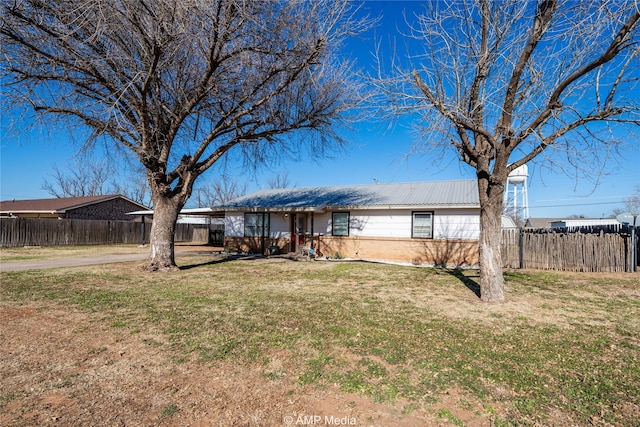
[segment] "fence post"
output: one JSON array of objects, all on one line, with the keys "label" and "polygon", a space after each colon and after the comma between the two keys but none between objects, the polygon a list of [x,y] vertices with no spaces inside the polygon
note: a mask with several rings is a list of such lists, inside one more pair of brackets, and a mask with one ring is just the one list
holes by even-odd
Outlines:
[{"label": "fence post", "polygon": [[523,239],[524,234],[524,230],[521,226],[519,229],[519,239],[518,243],[519,249],[519,269],[523,269],[523,255],[524,247],[523,249],[524,244]]},{"label": "fence post", "polygon": [[631,272],[636,272],[637,270],[638,259],[637,256],[638,256],[637,252],[636,235],[635,230],[636,226],[635,221],[636,217],[634,217],[634,223],[632,227],[631,228],[631,249],[632,247],[631,254]]},{"label": "fence post", "polygon": [[145,246],[146,225],[145,216],[143,215],[141,215],[141,246]]}]

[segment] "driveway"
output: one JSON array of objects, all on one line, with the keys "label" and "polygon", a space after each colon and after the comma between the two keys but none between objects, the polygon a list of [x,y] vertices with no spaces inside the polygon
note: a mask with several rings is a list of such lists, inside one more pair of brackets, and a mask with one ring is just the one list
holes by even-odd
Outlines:
[{"label": "driveway", "polygon": [[[88,256],[65,258],[43,259],[26,260],[6,262],[0,262],[0,272],[6,272],[56,268],[93,265],[135,261],[142,261],[148,258],[150,254],[146,253],[120,254],[110,255]],[[175,250],[176,256],[219,254],[223,248],[208,246],[182,246],[176,245]]]}]

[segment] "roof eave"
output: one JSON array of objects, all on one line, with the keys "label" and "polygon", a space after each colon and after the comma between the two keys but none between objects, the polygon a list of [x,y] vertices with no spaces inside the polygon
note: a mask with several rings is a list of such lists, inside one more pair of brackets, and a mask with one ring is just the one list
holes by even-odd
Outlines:
[{"label": "roof eave", "polygon": [[215,210],[230,212],[309,212],[322,213],[327,211],[346,210],[400,210],[433,209],[480,209],[480,204],[430,204],[428,205],[354,205],[342,206],[338,205],[332,206],[321,206],[299,207],[279,206],[263,207],[247,206],[241,207],[242,206],[211,208]]},{"label": "roof eave", "polygon": [[405,210],[428,209],[480,209],[480,204],[429,204],[419,205],[413,204],[395,205],[389,204],[387,205],[359,205],[337,206],[327,206],[325,210]]},{"label": "roof eave", "polygon": [[62,210],[52,210],[54,211],[48,210],[12,210],[8,211],[0,211],[0,214],[10,215],[19,214],[60,214],[65,212]]},{"label": "roof eave", "polygon": [[310,212],[321,213],[327,210],[325,206],[294,207],[283,206],[261,207],[254,207],[256,206],[248,207],[237,207],[226,207],[216,208],[226,212],[272,212],[276,213],[281,212],[289,213],[302,212]]}]

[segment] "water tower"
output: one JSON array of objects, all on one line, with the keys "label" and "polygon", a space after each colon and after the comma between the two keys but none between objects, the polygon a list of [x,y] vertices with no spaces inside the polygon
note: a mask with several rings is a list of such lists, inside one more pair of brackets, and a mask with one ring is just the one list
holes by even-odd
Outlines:
[{"label": "water tower", "polygon": [[523,220],[529,219],[529,211],[527,186],[528,168],[524,163],[509,174],[505,188],[503,205],[504,213],[509,216]]}]

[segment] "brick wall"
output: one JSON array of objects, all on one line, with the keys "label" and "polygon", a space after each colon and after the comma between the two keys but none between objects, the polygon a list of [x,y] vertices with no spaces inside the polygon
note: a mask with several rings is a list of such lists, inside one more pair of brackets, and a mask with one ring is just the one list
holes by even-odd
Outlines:
[{"label": "brick wall", "polygon": [[102,220],[118,220],[131,221],[136,219],[136,217],[131,215],[126,215],[127,212],[138,211],[141,207],[122,198],[118,198],[110,200],[97,203],[67,211],[64,217],[66,219],[79,219]]},{"label": "brick wall", "polygon": [[[224,247],[229,250],[234,252],[249,253],[260,253],[263,245],[261,238],[249,237],[234,237],[225,236],[224,241]],[[269,247],[274,246],[278,247],[278,251],[281,253],[285,253],[289,252],[290,244],[290,239],[265,238],[264,241],[265,255],[269,253]]]},{"label": "brick wall", "polygon": [[478,242],[474,240],[459,240],[383,238],[375,237],[362,238],[354,237],[341,238],[329,236],[322,236],[320,243],[320,250],[327,256],[339,256],[367,260],[391,261],[396,262],[411,263],[415,265],[462,266],[478,265]]},{"label": "brick wall", "polygon": [[[319,248],[324,255],[330,257],[337,257],[375,261],[383,261],[409,263],[416,265],[433,265],[453,267],[458,266],[470,266],[478,264],[478,242],[474,240],[455,240],[386,238],[362,237],[347,237],[321,236]],[[233,251],[260,253],[260,243],[257,239],[237,237],[225,237],[225,246]],[[287,252],[289,248],[289,239],[267,239],[266,246],[275,245],[279,247],[281,252]]]}]

